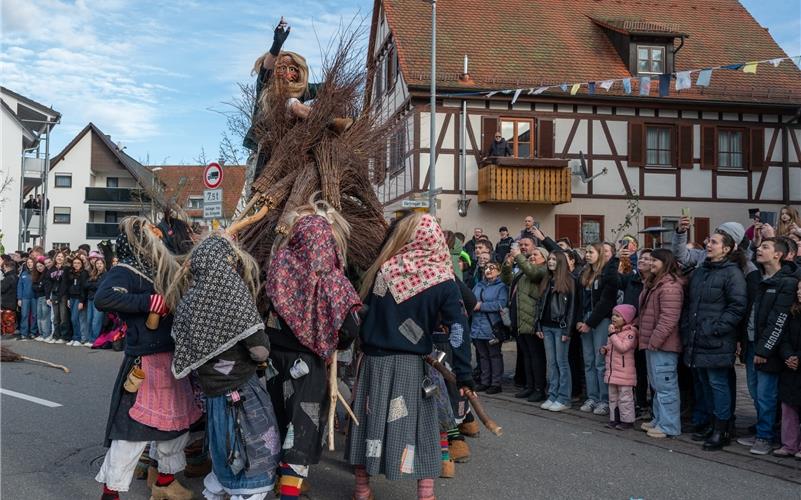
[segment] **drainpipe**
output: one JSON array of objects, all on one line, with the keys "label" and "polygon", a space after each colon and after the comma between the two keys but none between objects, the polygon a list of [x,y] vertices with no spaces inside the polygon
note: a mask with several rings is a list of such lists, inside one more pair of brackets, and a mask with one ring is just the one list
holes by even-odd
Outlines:
[{"label": "drainpipe", "polygon": [[[467,154],[466,139],[467,103],[463,98],[460,122],[460,143],[461,147],[460,156],[460,179],[461,193],[458,202],[458,214],[462,217],[466,217],[470,201],[466,194],[466,158]],[[468,75],[468,56],[464,55],[464,76]]]}]

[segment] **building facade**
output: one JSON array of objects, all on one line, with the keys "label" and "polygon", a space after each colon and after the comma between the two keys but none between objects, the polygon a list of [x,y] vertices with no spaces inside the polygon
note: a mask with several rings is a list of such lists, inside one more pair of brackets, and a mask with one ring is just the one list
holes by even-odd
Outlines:
[{"label": "building facade", "polygon": [[[757,75],[722,69],[714,72],[710,86],[677,91],[671,78],[668,94],[625,92],[620,81],[647,75],[657,81],[662,75],[741,62],[783,58],[787,56],[736,0],[688,1],[675,4],[573,0],[533,2],[497,2],[480,13],[470,14],[471,2],[437,3],[436,185],[442,226],[468,234],[477,226],[493,236],[502,224],[514,231],[531,214],[547,234],[583,243],[619,237],[649,226],[670,226],[687,210],[693,218],[695,240],[702,241],[715,226],[729,219],[747,223],[749,207],[775,212],[783,205],[801,205],[801,72],[791,61],[760,65]],[[384,157],[374,162],[372,175],[376,190],[389,215],[409,200],[424,199],[429,188],[430,50],[430,6],[424,2],[378,0],[375,4],[370,38],[367,106],[395,126]],[[486,157],[497,131],[510,143],[512,157]],[[639,206],[641,211],[627,228],[619,227]],[[607,91],[598,84],[611,79],[618,83]],[[584,82],[573,95],[570,91],[573,82]],[[469,58],[468,71],[463,70],[464,56]]]},{"label": "building facade", "polygon": [[[150,168],[164,187],[164,195],[170,204],[183,211],[190,222],[205,225],[209,222],[203,218],[203,208],[205,187],[203,178],[206,165],[163,165]],[[244,186],[246,171],[246,167],[239,165],[223,165],[223,178],[220,188],[222,192],[222,217],[216,219],[223,227],[227,227],[236,210]]]}]

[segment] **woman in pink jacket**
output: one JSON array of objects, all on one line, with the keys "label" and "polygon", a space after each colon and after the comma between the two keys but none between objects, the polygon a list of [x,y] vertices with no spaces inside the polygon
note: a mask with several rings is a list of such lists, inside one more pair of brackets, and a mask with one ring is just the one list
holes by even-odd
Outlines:
[{"label": "woman in pink jacket", "polygon": [[[605,354],[605,375],[604,380],[609,390],[609,409],[610,421],[607,427],[619,430],[631,429],[635,420],[635,412],[634,389],[636,385],[635,350],[638,344],[637,339],[637,328],[633,324],[637,314],[636,308],[632,305],[622,304],[613,308],[607,345],[600,349],[601,354]],[[616,408],[619,412],[619,418],[616,414]]]},{"label": "woman in pink jacket", "polygon": [[639,348],[645,350],[649,383],[654,394],[652,398],[653,420],[642,424],[641,428],[648,433],[648,437],[661,438],[678,436],[681,432],[680,415],[680,402],[677,366],[682,344],[679,332],[679,324],[684,296],[684,281],[673,253],[665,249],[657,249],[652,252],[651,274],[640,296],[639,339]]}]

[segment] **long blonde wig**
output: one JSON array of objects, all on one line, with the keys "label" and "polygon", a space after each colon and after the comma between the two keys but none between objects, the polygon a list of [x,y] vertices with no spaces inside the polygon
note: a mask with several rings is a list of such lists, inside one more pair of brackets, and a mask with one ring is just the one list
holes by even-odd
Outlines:
[{"label": "long blonde wig", "polygon": [[359,292],[362,300],[366,300],[369,295],[377,274],[383,264],[398,253],[404,246],[413,241],[416,230],[423,216],[421,212],[414,212],[397,221],[390,227],[389,232],[376,260],[367,270],[363,278]]},{"label": "long blonde wig", "polygon": [[[294,52],[286,51],[282,51],[275,58],[275,64],[278,64],[282,57],[289,56],[298,67],[299,71],[297,82],[287,82],[275,77],[271,78],[270,85],[264,87],[261,93],[257,98],[261,109],[266,110],[270,106],[269,97],[269,93],[275,90],[275,86],[280,85],[288,97],[300,98],[307,92],[309,80],[309,71],[307,63],[304,57]],[[261,56],[255,61],[252,73],[257,75],[263,67],[265,60],[270,54],[267,52]]]},{"label": "long blonde wig", "polygon": [[125,233],[134,257],[142,267],[151,267],[155,274],[151,277],[156,292],[165,296],[170,285],[180,271],[181,266],[177,258],[171,254],[161,240],[159,230],[144,217],[136,216],[130,216],[123,219],[120,223],[120,230]]}]

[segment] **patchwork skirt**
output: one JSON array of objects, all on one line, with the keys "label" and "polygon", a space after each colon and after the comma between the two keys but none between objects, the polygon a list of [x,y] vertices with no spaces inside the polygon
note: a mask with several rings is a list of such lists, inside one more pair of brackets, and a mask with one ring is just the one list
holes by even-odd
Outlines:
[{"label": "patchwork skirt", "polygon": [[360,423],[359,427],[351,423],[345,455],[350,464],[365,466],[368,475],[384,474],[388,480],[434,478],[439,476],[441,467],[441,454],[436,403],[434,397],[422,398],[422,387],[428,375],[427,365],[420,355],[405,355],[373,356],[365,355],[362,359],[357,381],[356,393],[353,410]]}]

